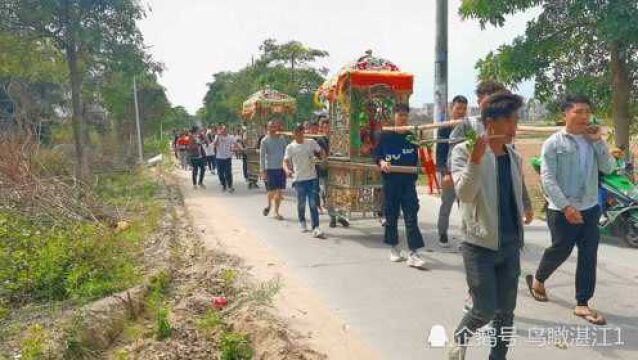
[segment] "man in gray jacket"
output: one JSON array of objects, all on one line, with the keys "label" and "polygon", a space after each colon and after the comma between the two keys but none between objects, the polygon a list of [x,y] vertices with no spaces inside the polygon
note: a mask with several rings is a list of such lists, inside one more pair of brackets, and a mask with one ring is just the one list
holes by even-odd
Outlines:
[{"label": "man in gray jacket", "polygon": [[505,91],[490,96],[482,109],[481,119],[486,135],[481,137],[474,143],[467,142],[460,144],[452,150],[451,170],[465,225],[466,238],[462,245],[462,252],[468,285],[474,305],[464,317],[456,329],[449,353],[449,359],[460,360],[465,358],[465,352],[469,339],[478,329],[492,321],[495,330],[493,346],[490,353],[490,360],[505,359],[511,334],[516,303],[518,278],[520,274],[520,250],[523,245],[523,216],[527,225],[533,220],[533,213],[523,178],[521,157],[511,144],[516,134],[519,110],[523,103],[522,98]]},{"label": "man in gray jacket", "polygon": [[552,244],[544,253],[535,276],[527,275],[526,279],[530,292],[535,299],[543,302],[548,301],[544,284],[552,274],[570,255],[575,245],[579,248],[576,274],[576,306],[573,312],[593,324],[603,325],[607,322],[602,315],[589,308],[588,301],[593,297],[596,279],[597,250],[600,237],[598,225],[600,214],[598,200],[599,172],[608,174],[613,171],[614,161],[605,142],[602,138],[600,127],[591,124],[591,108],[589,99],[581,96],[567,96],[562,105],[566,125],[564,129],[551,136],[543,145],[542,152],[541,181],[548,201],[547,220],[552,238]]}]

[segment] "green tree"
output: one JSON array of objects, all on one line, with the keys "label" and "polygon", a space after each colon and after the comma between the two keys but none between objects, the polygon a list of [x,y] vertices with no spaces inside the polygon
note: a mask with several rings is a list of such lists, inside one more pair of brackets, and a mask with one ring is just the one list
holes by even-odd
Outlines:
[{"label": "green tree", "polygon": [[209,88],[205,96],[203,108],[197,112],[206,123],[215,122],[241,122],[241,105],[246,98],[258,90],[268,86],[297,98],[297,119],[307,119],[313,114],[313,93],[325,79],[326,69],[313,67],[312,63],[319,59],[328,55],[326,51],[310,48],[296,41],[292,41],[281,45],[273,39],[266,39],[260,47],[262,53],[254,63],[235,72],[221,72],[214,75],[214,81],[208,84]]},{"label": "green tree", "polygon": [[65,91],[64,79],[67,75],[66,67],[62,54],[46,39],[34,39],[18,36],[0,31],[0,92],[4,93],[3,108],[10,109],[17,128],[31,134],[41,127],[42,121],[46,121],[55,117],[55,108],[63,107]]},{"label": "green tree", "polygon": [[75,0],[4,0],[0,5],[0,29],[15,34],[49,40],[64,55],[67,64],[71,93],[73,130],[78,164],[76,173],[79,178],[87,179],[90,173],[88,157],[88,133],[82,110],[82,83],[87,73],[101,66],[101,61],[109,59],[123,47],[142,48],[142,37],[135,23],[144,16],[144,11],[136,0],[101,0],[97,1]]},{"label": "green tree", "polygon": [[536,96],[545,101],[556,99],[558,95],[570,92],[586,93],[598,104],[597,108],[606,115],[610,114],[614,121],[616,146],[629,146],[630,131],[638,113],[636,100],[638,92],[638,39],[638,3],[634,0],[589,0],[567,1],[517,0],[464,0],[460,8],[461,16],[478,19],[483,27],[487,24],[500,27],[504,25],[506,16],[538,7],[542,10],[538,16],[527,24],[525,35],[515,38],[512,44],[501,46],[496,52],[492,52],[477,63],[481,78],[494,78],[513,86],[527,79],[534,79]]}]

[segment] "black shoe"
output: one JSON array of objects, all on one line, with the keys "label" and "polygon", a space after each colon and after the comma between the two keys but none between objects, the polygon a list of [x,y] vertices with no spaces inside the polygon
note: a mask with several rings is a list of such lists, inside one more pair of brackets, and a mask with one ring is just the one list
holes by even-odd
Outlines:
[{"label": "black shoe", "polygon": [[270,207],[265,207],[267,208],[264,208],[262,212],[263,216],[268,216],[270,211]]},{"label": "black shoe", "polygon": [[337,221],[340,222],[338,223],[344,227],[349,227],[350,225],[349,221],[345,218],[343,217],[339,217]]},{"label": "black shoe", "polygon": [[449,248],[450,246],[448,236],[447,234],[443,234],[439,235],[439,246],[443,248]]}]

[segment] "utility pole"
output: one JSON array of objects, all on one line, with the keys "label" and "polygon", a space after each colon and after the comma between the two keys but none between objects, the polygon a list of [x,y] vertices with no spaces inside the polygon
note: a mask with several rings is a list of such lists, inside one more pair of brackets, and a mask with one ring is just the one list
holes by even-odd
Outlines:
[{"label": "utility pole", "polygon": [[447,120],[447,115],[448,95],[447,91],[448,87],[448,0],[436,0],[436,28],[435,53],[434,98],[434,110],[433,114],[434,122],[441,122]]},{"label": "utility pole", "polygon": [[143,147],[141,130],[139,114],[139,109],[137,93],[136,77],[134,75],[133,80],[133,93],[134,99],[135,115],[137,132],[138,148],[139,162],[140,164],[144,162],[143,153]]}]

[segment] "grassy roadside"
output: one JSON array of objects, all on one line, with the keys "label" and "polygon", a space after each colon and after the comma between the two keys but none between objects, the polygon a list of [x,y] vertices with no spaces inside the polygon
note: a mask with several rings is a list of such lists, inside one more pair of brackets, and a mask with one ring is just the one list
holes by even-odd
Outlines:
[{"label": "grassy roadside", "polygon": [[0,206],[0,340],[0,359],[14,357],[19,354],[22,359],[37,359],[42,357],[44,349],[53,336],[50,332],[56,319],[69,311],[81,308],[84,304],[138,284],[142,278],[140,258],[144,249],[144,242],[156,228],[162,212],[164,200],[157,198],[160,187],[155,175],[145,168],[128,171],[103,173],[81,196],[100,206],[95,211],[98,222],[65,216],[63,210],[56,216],[39,216],[37,211],[31,214],[16,206]]}]

